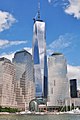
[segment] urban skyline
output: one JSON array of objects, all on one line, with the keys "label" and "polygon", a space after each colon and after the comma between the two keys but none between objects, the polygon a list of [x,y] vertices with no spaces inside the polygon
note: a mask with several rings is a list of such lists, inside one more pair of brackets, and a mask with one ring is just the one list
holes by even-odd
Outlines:
[{"label": "urban skyline", "polygon": [[[74,2],[76,1],[64,0],[66,1],[60,0],[59,2],[56,0],[45,0],[43,1],[41,0],[41,18],[46,22],[47,28],[46,36],[47,48],[47,52],[49,56],[53,51],[58,52],[62,52],[65,56],[67,60],[68,64],[68,74],[70,78],[78,78],[76,79],[80,80],[80,56],[78,52],[80,50],[79,46],[80,40],[79,30],[80,20],[79,22],[80,16],[79,10],[80,2],[78,1]],[[20,1],[0,0],[0,19],[1,17],[0,25],[0,56],[4,56],[7,57],[11,59],[14,53],[18,50],[20,50],[24,48],[31,52],[32,44],[32,33],[33,35],[32,28],[33,24],[32,20],[35,15],[36,15],[37,11],[37,7],[38,1],[34,0],[35,1]],[[80,89],[80,85],[78,83],[78,85]],[[76,12],[75,10],[76,8]]]},{"label": "urban skyline", "polygon": [[[33,68],[32,55],[28,52],[26,50],[22,50],[15,53],[12,64],[11,61],[9,59],[2,57],[4,58],[0,58],[0,62],[1,70],[0,68],[1,74],[0,73],[1,80],[0,84],[1,96],[0,104],[3,108],[3,106],[9,107],[16,108],[16,107],[21,110],[29,110],[29,107],[31,111],[32,111],[36,110],[36,104],[38,108],[37,110],[42,110],[41,109],[41,108],[42,107],[38,106],[44,102],[43,107],[45,111],[46,107],[44,104],[46,105],[46,101],[45,96],[41,97],[40,97],[36,99],[35,93],[36,91],[34,92],[36,85],[34,85],[34,75]],[[75,101],[75,105],[80,106],[80,92],[77,88],[77,80],[75,79],[73,79],[69,81],[67,78],[67,67],[66,60],[63,54],[59,53],[53,53],[48,59],[48,90],[47,107],[49,111],[51,107],[53,111],[55,105],[57,107],[61,106],[64,106],[67,101],[69,106],[70,104],[70,98],[71,100],[71,104],[74,104],[74,99]],[[34,102],[35,106],[34,108],[30,106],[34,106],[33,105]],[[70,92],[69,90],[70,88]],[[75,95],[76,93],[76,97]],[[71,98],[70,96],[71,94]],[[76,82],[73,82],[74,81]],[[11,104],[12,103],[14,104]]]}]

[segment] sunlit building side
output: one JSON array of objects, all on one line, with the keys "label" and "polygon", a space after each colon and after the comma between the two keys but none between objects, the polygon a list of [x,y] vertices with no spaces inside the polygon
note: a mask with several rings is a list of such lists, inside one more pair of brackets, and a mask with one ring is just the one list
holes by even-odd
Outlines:
[{"label": "sunlit building side", "polygon": [[59,53],[54,53],[49,57],[48,62],[48,106],[64,106],[65,104],[66,99],[70,98],[69,97],[69,85],[67,77],[67,65],[66,60],[63,54]]},{"label": "sunlit building side", "polygon": [[14,66],[9,59],[2,57],[4,58],[0,58],[0,106],[5,107],[11,107],[16,108],[17,107],[16,96],[15,91],[14,93],[15,87],[15,70]]},{"label": "sunlit building side", "polygon": [[45,22],[44,22],[41,20],[37,20],[34,22],[33,31],[33,47],[32,45],[33,49],[33,54],[34,68],[34,73],[36,88],[36,97],[44,96],[45,99],[47,96],[47,61],[46,48],[45,33]]}]

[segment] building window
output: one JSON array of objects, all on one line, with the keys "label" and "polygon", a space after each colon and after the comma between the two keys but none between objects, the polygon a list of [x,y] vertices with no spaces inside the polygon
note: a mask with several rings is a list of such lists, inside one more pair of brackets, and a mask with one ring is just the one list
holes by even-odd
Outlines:
[{"label": "building window", "polygon": [[51,88],[51,94],[53,94],[53,88]]},{"label": "building window", "polygon": [[54,87],[55,85],[55,79],[54,81]]}]

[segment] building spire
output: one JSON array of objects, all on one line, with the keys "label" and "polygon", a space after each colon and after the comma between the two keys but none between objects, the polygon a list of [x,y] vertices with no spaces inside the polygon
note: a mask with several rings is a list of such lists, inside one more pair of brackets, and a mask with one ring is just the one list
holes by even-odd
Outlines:
[{"label": "building spire", "polygon": [[38,10],[36,16],[33,18],[34,22],[34,24],[36,20],[40,20],[40,0],[38,0]]},{"label": "building spire", "polygon": [[40,0],[38,0],[38,20],[40,20]]}]

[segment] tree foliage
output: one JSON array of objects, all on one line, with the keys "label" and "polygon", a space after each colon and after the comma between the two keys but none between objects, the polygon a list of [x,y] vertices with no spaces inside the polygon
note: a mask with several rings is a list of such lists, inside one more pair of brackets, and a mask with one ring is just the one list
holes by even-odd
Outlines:
[{"label": "tree foliage", "polygon": [[8,107],[2,108],[4,107],[0,106],[0,112],[6,112],[13,113],[18,112],[20,111],[16,108],[12,108]]}]

